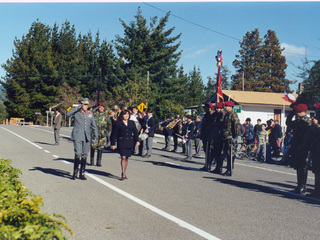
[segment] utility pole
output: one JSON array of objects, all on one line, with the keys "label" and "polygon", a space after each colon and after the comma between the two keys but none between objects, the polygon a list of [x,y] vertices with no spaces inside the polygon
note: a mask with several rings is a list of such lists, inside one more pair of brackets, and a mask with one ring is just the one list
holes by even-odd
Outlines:
[{"label": "utility pole", "polygon": [[242,72],[242,91],[244,91],[244,72]]},{"label": "utility pole", "polygon": [[147,98],[146,105],[148,109],[148,105],[149,91],[149,71],[147,71],[147,96],[146,100]]}]

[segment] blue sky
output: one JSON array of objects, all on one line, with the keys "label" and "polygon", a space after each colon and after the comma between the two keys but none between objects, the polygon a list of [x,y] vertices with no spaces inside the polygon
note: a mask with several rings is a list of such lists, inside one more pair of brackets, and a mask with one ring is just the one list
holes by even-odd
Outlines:
[{"label": "blue sky", "polygon": [[[214,76],[217,70],[215,56],[218,49],[222,49],[224,64],[234,73],[232,62],[240,48],[239,44],[246,32],[259,28],[261,38],[271,29],[275,31],[280,42],[286,49],[283,54],[287,57],[287,78],[291,80],[299,80],[294,76],[297,71],[293,64],[300,65],[305,52],[310,60],[320,60],[320,34],[319,30],[320,10],[320,2],[174,2],[156,2],[113,3],[109,2],[99,3],[0,3],[1,12],[0,19],[0,64],[5,63],[12,55],[14,37],[21,39],[22,35],[28,33],[32,23],[37,20],[52,27],[56,23],[60,26],[67,20],[74,25],[77,33],[87,34],[90,30],[93,35],[100,31],[100,39],[114,40],[116,34],[123,35],[123,28],[120,23],[119,17],[127,23],[133,21],[139,5],[146,20],[156,16],[161,17],[165,16],[165,12],[171,11],[172,15],[169,19],[168,27],[175,27],[173,35],[182,33],[180,50],[184,50],[179,64],[183,64],[184,68],[187,73],[195,66],[200,69],[205,84],[208,76]],[[0,76],[4,76],[5,72],[1,67]],[[290,86],[294,89],[298,88],[297,84]]]}]

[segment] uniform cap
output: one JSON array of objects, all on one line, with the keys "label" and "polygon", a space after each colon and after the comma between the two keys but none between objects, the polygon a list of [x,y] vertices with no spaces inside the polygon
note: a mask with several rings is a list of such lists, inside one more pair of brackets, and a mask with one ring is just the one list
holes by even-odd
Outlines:
[{"label": "uniform cap", "polygon": [[295,105],[294,108],[295,112],[302,112],[307,110],[308,109],[306,104],[297,104],[299,105]]},{"label": "uniform cap", "polygon": [[234,106],[234,102],[230,101],[226,101],[225,104],[225,106],[229,106],[233,107]]},{"label": "uniform cap", "polygon": [[105,104],[101,102],[97,104],[99,105],[97,106],[100,106],[105,107]]},{"label": "uniform cap", "polygon": [[205,105],[206,106],[210,108],[212,111],[214,109],[214,105],[213,107],[212,103],[208,102],[206,102]]},{"label": "uniform cap", "polygon": [[216,108],[223,108],[224,106],[223,102],[220,102],[216,103]]},{"label": "uniform cap", "polygon": [[83,98],[79,100],[80,103],[85,104],[89,104],[89,99],[87,98]]}]

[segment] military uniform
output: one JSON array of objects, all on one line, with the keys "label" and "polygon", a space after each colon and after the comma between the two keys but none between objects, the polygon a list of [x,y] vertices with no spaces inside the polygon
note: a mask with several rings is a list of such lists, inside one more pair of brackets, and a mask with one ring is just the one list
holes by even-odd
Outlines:
[{"label": "military uniform", "polygon": [[99,111],[94,112],[94,116],[96,123],[98,131],[98,139],[96,143],[94,143],[93,132],[92,130],[91,148],[90,163],[92,166],[94,163],[94,156],[95,150],[96,148],[98,152],[97,155],[97,166],[101,166],[102,150],[103,150],[106,143],[107,136],[110,136],[112,129],[112,124],[111,119],[108,113],[104,112],[100,113]]},{"label": "military uniform", "polygon": [[97,125],[94,117],[92,113],[88,111],[82,110],[83,104],[88,104],[89,102],[87,98],[85,98],[78,101],[82,103],[80,106],[74,108],[67,112],[67,117],[74,117],[74,127],[71,135],[71,139],[74,143],[75,159],[74,164],[74,168],[73,179],[77,178],[78,168],[81,159],[80,179],[86,180],[84,175],[87,155],[90,149],[91,135],[91,129],[93,132],[93,136],[95,140],[98,138]]},{"label": "military uniform", "polygon": [[[233,110],[231,111],[226,113],[223,120],[222,130],[223,138],[223,151],[224,153],[227,157],[227,171],[223,174],[227,176],[232,176],[232,170],[234,163],[235,157],[234,144],[236,140],[236,139],[240,134],[240,122],[237,113],[236,114]],[[233,106],[233,104],[227,105],[228,103],[227,101],[225,106]]]},{"label": "military uniform", "polygon": [[[294,168],[297,172],[297,185],[295,192],[301,194],[305,194],[306,190],[307,174],[308,172],[307,165],[308,147],[304,144],[308,138],[307,134],[311,126],[311,120],[307,115],[299,117],[297,115],[294,121],[292,119],[294,115],[294,110],[287,116],[286,123],[287,126],[293,129],[293,135],[291,148],[292,152],[292,164]],[[302,104],[296,105],[298,106]]]},{"label": "military uniform", "polygon": [[210,151],[213,155],[215,159],[216,163],[216,167],[213,171],[213,173],[216,173],[221,174],[222,172],[223,160],[221,156],[221,153],[223,145],[223,140],[222,142],[223,137],[222,132],[224,115],[223,112],[214,112],[213,115],[213,129],[212,133],[213,133],[212,139],[210,145]]},{"label": "military uniform", "polygon": [[201,127],[201,131],[200,138],[202,139],[203,147],[205,154],[205,166],[200,170],[210,171],[213,160],[213,154],[211,150],[210,145],[213,139],[213,126],[214,122],[213,115],[213,111],[208,111],[203,117]]}]

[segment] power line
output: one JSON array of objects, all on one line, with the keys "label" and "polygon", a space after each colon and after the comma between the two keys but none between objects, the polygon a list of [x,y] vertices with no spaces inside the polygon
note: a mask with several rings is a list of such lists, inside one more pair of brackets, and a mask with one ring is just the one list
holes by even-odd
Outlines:
[{"label": "power line", "polygon": [[[183,21],[187,22],[196,26],[204,29],[215,33],[232,39],[241,42],[242,40],[238,38],[225,34],[215,30],[209,28],[197,23],[191,21],[187,19],[181,17],[177,15],[171,13],[169,14]],[[149,6],[162,12],[166,13],[168,12],[160,8],[154,6],[149,3],[143,2],[144,4]],[[286,51],[285,51],[287,54],[292,55],[303,56],[307,56],[304,54],[294,53]],[[320,56],[314,56],[306,55],[309,57],[316,57],[316,58],[320,57]]]},{"label": "power line", "polygon": [[[209,28],[197,23],[191,21],[181,17],[171,13],[169,14],[179,19],[194,25],[204,29],[215,33],[232,39],[238,41],[242,41],[239,39],[234,37],[217,31]],[[167,11],[163,10],[148,3],[144,2],[143,3],[153,8],[163,12],[167,13]]]}]

